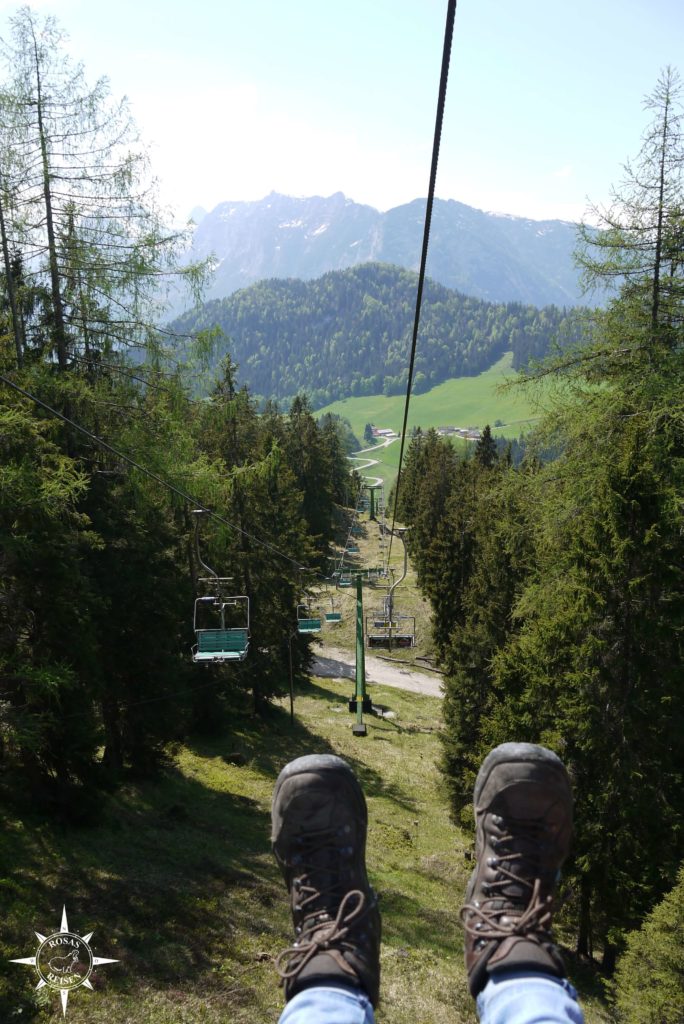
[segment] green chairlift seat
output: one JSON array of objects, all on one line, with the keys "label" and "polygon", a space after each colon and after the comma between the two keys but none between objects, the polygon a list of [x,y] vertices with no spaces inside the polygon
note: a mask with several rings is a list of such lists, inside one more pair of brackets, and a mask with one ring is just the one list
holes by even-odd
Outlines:
[{"label": "green chairlift seat", "polygon": [[299,634],[313,634],[321,631],[322,627],[322,621],[320,617],[311,615],[311,607],[307,604],[299,604],[297,611],[297,630]]},{"label": "green chairlift seat", "polygon": [[247,654],[249,643],[249,637],[248,630],[243,628],[233,628],[229,629],[201,629],[196,631],[197,643],[193,650],[193,662],[218,662],[240,660],[244,660]]},{"label": "green chairlift seat", "polygon": [[197,642],[192,649],[192,660],[196,663],[221,663],[227,661],[243,661],[246,657],[249,645],[250,601],[247,595],[224,594],[233,579],[220,576],[202,559],[199,541],[199,526],[201,518],[207,513],[207,509],[196,509],[192,511],[195,518],[194,534],[197,563],[209,574],[197,580],[198,587],[206,591],[195,598],[193,616],[193,628]]},{"label": "green chairlift seat", "polygon": [[335,623],[341,621],[342,617],[341,613],[333,611],[334,612],[326,612],[325,615],[326,622]]}]

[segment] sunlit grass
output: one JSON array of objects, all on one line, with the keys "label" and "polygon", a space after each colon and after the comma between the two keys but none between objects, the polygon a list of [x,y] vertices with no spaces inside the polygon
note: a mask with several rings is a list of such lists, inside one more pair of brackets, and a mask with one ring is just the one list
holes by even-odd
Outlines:
[{"label": "sunlit grass", "polygon": [[[502,387],[515,382],[516,374],[512,367],[512,353],[508,352],[486,371],[477,376],[452,379],[441,384],[426,393],[412,395],[409,405],[407,432],[419,425],[423,430],[445,426],[484,428],[488,423],[495,435],[515,440],[526,433],[538,419],[540,403],[547,401],[549,387],[545,383],[529,388],[518,386]],[[405,395],[389,396],[377,395],[340,400],[317,411],[316,416],[329,412],[341,415],[349,420],[357,437],[362,440],[366,423],[400,432],[403,424]],[[397,442],[386,448],[380,446],[368,456],[379,460],[379,466],[367,469],[366,474],[382,477],[388,491],[396,479],[401,444]],[[453,437],[453,443],[465,448],[468,443]]]},{"label": "sunlit grass", "polygon": [[[465,858],[471,842],[451,824],[437,765],[441,700],[378,686],[372,688],[373,703],[393,712],[393,717],[366,716],[368,736],[352,737],[347,682],[317,679],[297,691],[295,726],[290,726],[287,701],[277,704],[262,722],[237,709],[225,736],[189,742],[157,780],[128,786],[103,798],[98,821],[77,828],[51,824],[38,815],[3,812],[1,852],[6,874],[2,884],[4,914],[0,950],[0,1018],[5,1021],[38,1019],[56,1024],[63,1019],[56,995],[35,992],[32,970],[7,963],[9,957],[32,955],[36,942],[34,932],[57,927],[65,902],[71,927],[82,934],[94,929],[95,955],[117,957],[121,963],[95,969],[93,993],[80,989],[70,997],[68,1019],[75,1024],[169,1024],[248,1024],[277,1021],[282,1002],[272,959],[292,940],[285,891],[269,851],[269,813],[272,788],[280,768],[293,757],[310,752],[335,752],[350,761],[362,782],[369,807],[368,872],[380,895],[383,916],[382,993],[378,1024],[460,1024],[475,1020],[463,969],[458,913],[471,863]],[[586,1019],[592,1024],[604,1018],[590,1006]]]}]

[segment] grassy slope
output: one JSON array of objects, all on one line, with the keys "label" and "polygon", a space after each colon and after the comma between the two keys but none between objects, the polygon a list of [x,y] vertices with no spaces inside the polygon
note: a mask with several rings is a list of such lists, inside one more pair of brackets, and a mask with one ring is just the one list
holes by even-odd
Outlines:
[{"label": "grassy slope", "polygon": [[[516,378],[511,366],[513,353],[507,353],[487,371],[475,377],[452,379],[421,395],[412,395],[409,407],[408,427],[420,426],[424,429],[449,425],[460,427],[483,427],[489,423],[494,434],[512,439],[524,434],[535,421],[538,410],[536,401],[544,399],[544,389],[535,389],[534,394],[521,386],[502,390],[502,385]],[[347,417],[357,437],[362,438],[365,426],[369,422],[379,427],[389,427],[399,432],[403,424],[405,396],[386,397],[380,395],[337,401],[316,412],[318,416],[330,412]],[[387,493],[397,477],[400,441],[386,448],[381,448],[367,456],[378,458],[379,465],[361,471],[362,475],[373,475],[383,478]],[[454,438],[452,443],[464,445],[468,443]],[[497,419],[503,423],[503,427],[493,427]]]},{"label": "grassy slope", "polygon": [[[408,428],[419,425],[424,429],[446,425],[484,427],[488,422],[492,428],[497,418],[505,425],[494,432],[511,438],[518,437],[534,419],[536,412],[530,396],[520,387],[503,392],[496,390],[504,383],[516,376],[511,367],[512,354],[508,353],[487,371],[475,377],[452,379],[421,395],[412,395],[409,410]],[[366,423],[370,422],[379,427],[388,427],[400,431],[402,427],[405,395],[388,397],[379,395],[340,400],[317,411],[317,416],[327,412],[337,413],[349,419],[356,435],[362,439]]]},{"label": "grassy slope", "polygon": [[[280,768],[292,758],[307,752],[334,752],[348,759],[360,776],[369,803],[369,872],[380,894],[383,917],[383,999],[378,1024],[462,1024],[475,1021],[462,963],[458,910],[468,873],[470,839],[451,824],[436,763],[439,756],[440,700],[378,686],[370,688],[374,704],[393,711],[394,718],[367,717],[368,737],[353,738],[347,704],[351,682],[315,679],[297,689],[295,726],[290,726],[287,700],[277,703],[261,722],[236,704],[228,727],[216,739],[196,738],[179,750],[172,764],[156,780],[130,784],[101,799],[97,821],[77,827],[52,824],[39,814],[21,814],[10,806],[16,782],[0,777],[0,1021],[27,1020],[38,1003],[41,1021],[62,1021],[57,995],[35,991],[34,971],[6,961],[36,953],[35,929],[45,934],[57,929],[66,902],[70,927],[81,934],[94,929],[94,955],[119,958],[121,963],[98,968],[93,978],[95,992],[77,991],[70,997],[68,1019],[74,1024],[266,1024],[277,1021],[281,1002],[272,959],[291,942],[285,891],[269,852],[269,817],[271,790]],[[397,594],[398,607],[418,614],[419,651],[429,649],[427,613],[410,580]],[[346,620],[321,635],[332,644],[352,648],[354,599],[348,592],[337,592]],[[378,561],[377,528],[366,523],[360,557],[372,564]],[[585,1002],[588,1024],[605,1019],[601,1004],[594,997]],[[367,588],[364,600],[369,607],[381,600],[381,589]],[[591,978],[581,975],[577,980],[586,997]],[[396,655],[412,659],[416,651]]]},{"label": "grassy slope", "polygon": [[[373,701],[395,712],[395,719],[368,718],[369,734],[364,740],[352,737],[346,704],[349,682],[315,681],[298,691],[294,729],[283,702],[262,723],[237,713],[229,736],[189,743],[158,781],[129,786],[103,800],[99,824],[68,829],[52,826],[40,819],[3,813],[1,845],[5,912],[0,949],[0,1017],[8,1021],[24,1001],[26,1021],[35,980],[31,969],[7,963],[7,958],[35,953],[35,931],[56,930],[66,901],[70,927],[81,934],[94,928],[95,955],[120,958],[121,963],[95,969],[95,992],[77,991],[70,998],[68,1018],[73,1024],[168,1024],[248,1024],[276,1022],[281,1002],[272,960],[291,941],[285,895],[268,847],[270,793],[279,769],[291,758],[307,752],[335,752],[350,760],[362,780],[370,808],[369,871],[380,896],[383,914],[383,1004],[377,1020],[395,1024],[456,1024],[475,1020],[465,984],[458,919],[459,902],[470,867],[465,856],[470,842],[450,823],[436,766],[440,700],[374,686]],[[61,1021],[57,997],[43,994],[41,1020]],[[225,758],[237,750],[245,756],[245,765],[227,764]],[[588,1023],[603,1019],[590,1008]]]}]

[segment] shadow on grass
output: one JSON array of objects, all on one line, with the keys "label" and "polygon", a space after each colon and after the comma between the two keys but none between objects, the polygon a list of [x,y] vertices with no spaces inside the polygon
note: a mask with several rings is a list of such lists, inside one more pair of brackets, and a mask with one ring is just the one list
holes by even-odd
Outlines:
[{"label": "shadow on grass", "polygon": [[[198,973],[227,956],[243,963],[245,935],[267,944],[269,935],[279,942],[286,914],[282,885],[269,853],[269,822],[267,813],[249,798],[213,790],[175,768],[168,768],[159,778],[143,785],[126,786],[114,795],[105,796],[99,822],[87,827],[64,826],[25,812],[21,820],[13,812],[0,816],[0,861],[9,878],[0,877],[1,956],[33,956],[36,945],[34,930],[47,935],[59,930],[64,903],[67,908],[70,929],[81,934],[95,931],[91,946],[95,955],[119,959],[119,963],[96,969],[92,981],[126,993],[147,982],[154,987],[195,980]],[[36,978],[27,977],[30,968],[5,963],[0,971],[0,1016],[4,1020],[21,1008],[29,1019]]]},{"label": "shadow on grass", "polygon": [[[289,707],[274,705],[267,707],[260,718],[246,717],[234,720],[230,736],[225,738],[192,738],[185,743],[189,749],[203,757],[224,756],[233,752],[240,755],[263,774],[271,776],[274,782],[281,769],[294,758],[308,754],[338,754],[334,745],[310,729],[297,715],[297,702],[295,698],[295,721],[290,723]],[[406,810],[415,811],[416,799],[413,792],[387,780],[360,758],[355,758],[345,751],[344,756],[354,769],[367,797],[386,797]],[[297,696],[338,704],[345,702],[345,697],[317,683],[299,685]],[[383,720],[367,716],[372,728]]]},{"label": "shadow on grass", "polygon": [[[182,769],[172,764],[150,781],[124,783],[118,791],[101,795],[99,821],[87,826],[65,825],[8,805],[0,812],[0,959],[35,954],[35,930],[47,935],[59,928],[63,904],[67,906],[70,927],[81,934],[94,931],[94,955],[115,958],[121,962],[94,972],[93,983],[127,994],[148,983],[153,988],[194,985],[200,976],[215,985],[223,984],[217,965],[230,962],[249,966],[278,950],[289,928],[283,884],[270,854],[268,810],[261,795],[256,799],[225,790],[220,765],[204,767],[191,757]],[[290,723],[289,706],[273,705],[259,719],[238,708],[232,716],[225,736],[192,738],[185,746],[199,758],[235,758],[273,780],[288,761],[307,752],[338,753],[333,743],[314,732],[301,717]],[[414,811],[415,796],[365,762],[365,740],[352,757],[344,750],[368,797],[384,797],[397,806]],[[26,976],[30,969],[6,963],[0,965],[0,1017],[7,1020],[21,1002],[19,993],[26,993],[26,1019],[30,1018],[35,980]],[[414,941],[443,933],[442,923],[420,913],[416,926],[405,921],[398,942]],[[297,695],[313,701],[340,704],[345,697],[317,683],[298,686]],[[403,918],[412,910],[395,906],[392,918]]]},{"label": "shadow on grass", "polygon": [[[260,725],[256,727],[262,731],[259,741],[255,742],[253,721],[246,723],[241,738],[244,745],[244,752],[250,762],[262,772],[271,775],[274,781],[282,767],[294,758],[313,753],[340,753],[333,744],[310,730],[297,715],[297,701],[295,700],[295,725],[290,724],[289,707],[272,706],[267,709]],[[347,748],[342,754],[354,770],[367,797],[384,797],[394,802],[404,810],[414,812],[416,808],[416,794],[410,786],[404,787],[387,779],[364,761],[361,746],[358,758],[350,754]],[[299,685],[295,695],[337,705],[344,704],[348,697],[317,683]],[[381,730],[389,724],[371,715],[365,715],[371,733],[362,743],[376,737],[376,730]],[[349,714],[349,726],[350,730],[353,716]]]},{"label": "shadow on grass", "polygon": [[350,680],[348,687],[349,692],[345,695],[341,695],[337,692],[324,686],[320,681],[320,677],[306,685],[301,686],[296,692],[295,696],[309,696],[318,699],[325,699],[337,705],[346,703],[353,693],[354,688],[353,681],[355,677],[353,675],[350,677],[342,677]]},{"label": "shadow on grass", "polygon": [[[336,753],[330,743],[309,729],[297,715],[296,699],[294,723],[290,721],[290,709],[275,705],[266,707],[260,717],[246,717],[234,719],[230,736],[217,738],[190,738],[185,745],[199,756],[208,757],[222,756],[232,751],[240,754],[263,774],[270,775],[275,780],[282,767],[294,758],[310,753]],[[325,699],[333,698],[338,704],[341,700],[337,694],[328,692]],[[299,687],[299,695],[304,696],[309,687]]]}]

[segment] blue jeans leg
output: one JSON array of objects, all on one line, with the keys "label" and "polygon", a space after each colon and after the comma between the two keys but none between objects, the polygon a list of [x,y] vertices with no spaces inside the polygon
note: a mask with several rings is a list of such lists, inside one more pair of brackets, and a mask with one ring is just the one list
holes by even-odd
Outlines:
[{"label": "blue jeans leg", "polygon": [[567,979],[559,979],[546,974],[511,971],[494,974],[477,998],[477,1009],[481,1024],[583,1024],[583,1015],[577,1000],[577,993]]},{"label": "blue jeans leg", "polygon": [[287,1003],[280,1017],[279,1024],[374,1024],[374,1016],[372,1006],[368,997],[363,991],[351,987],[327,985],[328,986],[313,986],[298,993]]}]

